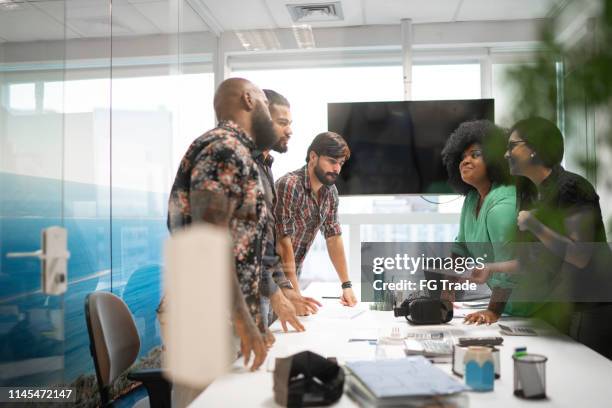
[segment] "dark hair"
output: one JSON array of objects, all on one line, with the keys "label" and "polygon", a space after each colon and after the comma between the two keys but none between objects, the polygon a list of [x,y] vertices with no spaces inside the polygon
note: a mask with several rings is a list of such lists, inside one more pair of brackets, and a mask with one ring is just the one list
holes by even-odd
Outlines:
[{"label": "dark hair", "polygon": [[535,152],[540,163],[548,168],[552,168],[561,163],[564,153],[564,142],[562,134],[556,125],[552,122],[546,119],[539,117],[532,117],[517,122],[511,129],[509,134],[516,131],[521,139]]},{"label": "dark hair", "polygon": [[463,123],[451,134],[442,151],[442,160],[448,174],[448,184],[459,194],[465,195],[475,187],[464,182],[461,177],[459,167],[465,149],[474,144],[481,145],[488,178],[492,183],[507,184],[512,184],[513,179],[510,175],[507,163],[504,158],[507,142],[507,137],[504,131],[488,120],[476,120]]},{"label": "dark hair", "polygon": [[344,158],[348,160],[350,156],[350,150],[346,142],[339,134],[332,132],[324,132],[317,135],[312,142],[308,149],[306,157],[306,161],[308,164],[310,157],[310,152],[313,151],[319,156],[323,155],[335,158]]},{"label": "dark hair", "polygon": [[[556,125],[552,122],[546,119],[539,117],[532,117],[517,122],[511,129],[509,134],[516,131],[521,139],[536,153],[535,160],[542,165],[552,169],[560,164],[564,154],[564,142],[562,134]],[[537,188],[533,182],[527,177],[521,176],[517,178],[517,204],[520,210],[530,209],[537,196]]]},{"label": "dark hair", "polygon": [[290,108],[290,106],[289,102],[284,96],[273,90],[267,89],[262,89],[265,94],[270,106],[274,105],[285,106],[289,108]]}]

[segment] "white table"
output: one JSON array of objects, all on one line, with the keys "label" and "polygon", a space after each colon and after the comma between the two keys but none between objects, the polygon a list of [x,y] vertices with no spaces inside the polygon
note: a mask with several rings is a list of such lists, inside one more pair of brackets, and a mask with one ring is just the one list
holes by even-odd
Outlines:
[{"label": "white table", "polygon": [[[550,407],[612,407],[612,362],[597,353],[566,336],[561,335],[549,328],[538,326],[539,336],[527,337],[505,336],[501,351],[501,378],[495,381],[495,391],[486,393],[468,392],[469,407],[508,407],[527,406]],[[461,318],[455,318],[450,324],[439,326],[408,326],[404,318],[395,318],[392,312],[370,311],[365,303],[357,305],[365,312],[351,319],[331,317],[339,307],[338,300],[323,300],[324,306],[328,311],[312,316],[301,318],[307,331],[283,333],[277,322],[271,327],[277,339],[262,367],[256,372],[250,372],[242,367],[241,361],[236,362],[229,373],[215,381],[192,403],[191,407],[276,407],[273,397],[272,361],[277,357],[285,357],[304,350],[309,350],[327,357],[335,356],[341,364],[347,361],[374,359],[376,346],[363,342],[347,342],[351,338],[376,338],[382,335],[388,335],[395,326],[412,331],[433,330],[449,332],[456,336],[500,336],[498,325],[484,326],[463,325]],[[511,356],[515,347],[526,346],[529,352],[547,355],[546,378],[547,400],[539,401],[522,400],[513,395],[513,364]],[[313,283],[304,293],[318,297],[338,295],[337,284],[323,284]],[[334,407],[357,407],[356,403],[346,393]],[[525,325],[528,321],[523,319],[503,318],[504,323]],[[451,364],[436,364],[444,370],[451,373]]]}]

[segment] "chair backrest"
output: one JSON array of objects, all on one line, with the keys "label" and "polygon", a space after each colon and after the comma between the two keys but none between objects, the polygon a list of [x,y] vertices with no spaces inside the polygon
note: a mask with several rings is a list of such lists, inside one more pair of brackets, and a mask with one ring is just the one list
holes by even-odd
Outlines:
[{"label": "chair backrest", "polygon": [[140,340],[133,317],[129,309],[122,299],[109,292],[94,292],[87,295],[85,302],[85,314],[90,342],[90,349],[94,363],[103,406],[108,403],[108,390],[113,381],[134,363],[140,350]]}]

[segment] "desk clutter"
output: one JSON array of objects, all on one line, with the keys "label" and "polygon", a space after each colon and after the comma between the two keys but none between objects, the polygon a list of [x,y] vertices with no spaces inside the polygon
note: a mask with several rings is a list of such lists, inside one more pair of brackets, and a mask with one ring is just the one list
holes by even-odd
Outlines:
[{"label": "desk clutter", "polygon": [[441,397],[448,397],[452,399],[457,399],[459,394],[469,388],[437,367],[436,367],[423,356],[414,356],[406,358],[371,361],[350,362],[345,366],[350,374],[347,378],[347,393],[363,406],[387,407],[392,406],[411,406],[415,404],[428,404],[434,401],[441,402]]},{"label": "desk clutter", "polygon": [[[503,337],[455,337],[443,331],[424,331],[403,335],[396,326],[388,336],[383,336],[378,339],[375,361],[350,362],[346,364],[347,374],[347,393],[362,406],[374,407],[409,406],[445,406],[458,408],[468,405],[464,391],[479,392],[495,391],[495,380],[501,378],[501,367],[502,361],[499,347],[503,345]],[[527,353],[526,348],[518,348],[513,356],[514,370],[514,396],[527,399],[546,399],[545,370],[546,357]],[[432,363],[452,363],[452,372],[454,376],[448,374]]]},{"label": "desk clutter", "polygon": [[[324,406],[333,404],[341,398],[344,391],[357,405],[365,407],[415,407],[438,406],[461,408],[469,406],[469,393],[495,392],[495,381],[501,378],[501,364],[510,364],[509,356],[500,352],[504,345],[504,338],[489,331],[473,332],[476,336],[469,336],[467,331],[444,325],[416,328],[411,324],[398,324],[376,332],[362,330],[347,339],[347,344],[361,344],[361,351],[371,347],[372,354],[369,360],[346,360],[341,354],[337,355],[343,367],[337,364],[334,357],[326,358],[309,351],[299,353],[289,357],[276,359],[274,371],[274,394],[276,403],[285,406]],[[547,399],[545,367],[547,358],[541,355],[531,354],[524,348],[517,348],[512,356],[513,379],[511,393],[521,399]],[[511,327],[499,324],[501,335],[534,335],[528,327]],[[451,364],[450,372],[440,364]],[[355,316],[342,316],[350,320]]]}]

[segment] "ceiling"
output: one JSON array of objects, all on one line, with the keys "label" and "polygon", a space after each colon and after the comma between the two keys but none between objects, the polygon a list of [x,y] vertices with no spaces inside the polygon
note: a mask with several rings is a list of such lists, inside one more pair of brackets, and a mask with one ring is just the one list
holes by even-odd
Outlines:
[{"label": "ceiling", "polygon": [[[287,9],[286,4],[323,3],[337,1],[341,3],[344,20],[310,24],[314,27],[330,27],[387,24],[398,24],[402,18],[410,18],[415,23],[506,20],[543,18],[549,16],[553,7],[565,4],[567,0],[248,0],[112,0],[112,36],[127,36],[172,33],[183,32],[212,31],[216,33],[224,31],[281,28],[290,27],[294,24]],[[109,37],[111,29],[110,20],[110,0],[0,0],[0,42],[36,41],[69,38]],[[173,11],[177,3],[179,12]]]}]

